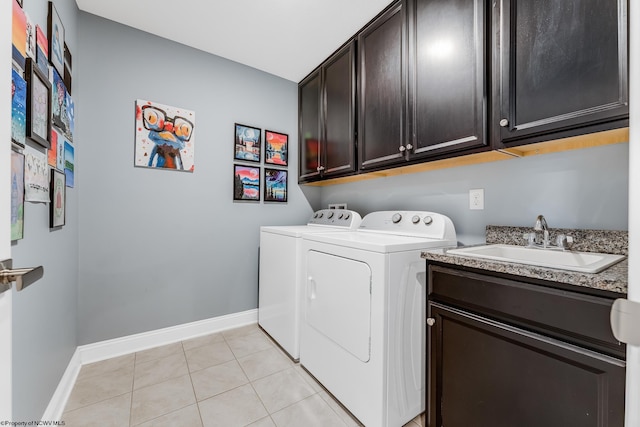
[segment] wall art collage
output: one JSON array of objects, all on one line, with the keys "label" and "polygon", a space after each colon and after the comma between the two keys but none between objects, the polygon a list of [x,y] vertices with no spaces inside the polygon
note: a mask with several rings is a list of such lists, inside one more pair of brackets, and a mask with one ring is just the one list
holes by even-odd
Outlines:
[{"label": "wall art collage", "polygon": [[66,188],[74,188],[74,147],[73,143],[75,108],[71,93],[71,82],[72,56],[65,41],[64,25],[52,1],[48,2],[47,34],[32,21],[23,9],[23,1],[13,0],[12,33],[12,79],[11,104],[12,108],[11,135],[12,150],[11,171],[11,240],[18,240],[24,238],[24,202],[49,203],[49,225],[54,229],[65,225]]},{"label": "wall art collage", "polygon": [[[266,202],[275,202],[286,203],[288,199],[288,171],[282,167],[288,167],[288,135],[286,134],[264,129],[264,150],[262,146],[262,130],[256,127],[235,123],[234,130],[234,172],[233,201],[243,201],[258,202],[262,199]],[[264,152],[264,168],[260,166],[263,150]]]}]

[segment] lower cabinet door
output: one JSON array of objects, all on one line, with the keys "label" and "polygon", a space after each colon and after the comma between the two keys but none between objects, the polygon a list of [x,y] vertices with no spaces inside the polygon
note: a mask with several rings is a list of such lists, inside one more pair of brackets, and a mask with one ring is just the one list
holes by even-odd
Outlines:
[{"label": "lower cabinet door", "polygon": [[614,358],[436,303],[430,301],[428,314],[430,318],[427,381],[429,388],[427,402],[428,426],[461,427],[565,427],[572,426],[587,427],[624,426],[625,362]]}]

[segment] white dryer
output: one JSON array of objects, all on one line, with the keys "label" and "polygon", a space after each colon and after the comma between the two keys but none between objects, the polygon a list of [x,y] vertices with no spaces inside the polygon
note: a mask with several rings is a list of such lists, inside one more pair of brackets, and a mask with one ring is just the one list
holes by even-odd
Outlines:
[{"label": "white dryer", "polygon": [[315,212],[306,225],[282,226],[261,226],[260,234],[259,283],[258,324],[295,360],[299,360],[299,341],[301,317],[301,305],[303,301],[304,288],[301,282],[301,238],[303,233],[315,233],[333,231],[351,231],[358,227],[362,219],[357,212],[344,209],[324,209]]},{"label": "white dryer", "polygon": [[367,427],[400,427],[424,411],[424,382],[426,281],[425,262],[420,255],[426,248],[455,247],[457,243],[454,225],[447,216],[431,212],[402,212],[386,211],[367,214],[356,231],[344,233],[320,233],[303,235],[302,246],[306,285],[305,316],[301,332],[300,363],[356,417]]}]

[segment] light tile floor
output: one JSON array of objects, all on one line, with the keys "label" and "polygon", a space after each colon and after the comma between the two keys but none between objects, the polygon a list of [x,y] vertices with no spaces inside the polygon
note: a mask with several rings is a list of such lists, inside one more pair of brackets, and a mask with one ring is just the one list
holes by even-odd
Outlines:
[{"label": "light tile floor", "polygon": [[[81,370],[62,417],[67,427],[111,426],[170,427],[248,426],[257,427],[345,427],[360,426],[300,365],[292,362],[256,324],[143,351],[83,366]],[[424,417],[418,417],[404,427],[424,427]]]}]

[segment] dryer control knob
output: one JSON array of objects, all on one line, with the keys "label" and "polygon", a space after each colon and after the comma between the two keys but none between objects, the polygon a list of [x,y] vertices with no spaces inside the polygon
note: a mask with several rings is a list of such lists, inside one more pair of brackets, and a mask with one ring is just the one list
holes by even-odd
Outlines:
[{"label": "dryer control knob", "polygon": [[343,212],[342,214],[341,212],[338,217],[338,219],[342,219],[344,216]]},{"label": "dryer control knob", "polygon": [[425,216],[423,220],[423,221],[426,225],[430,225],[433,221],[432,217],[430,216]]},{"label": "dryer control knob", "polygon": [[348,220],[350,218],[350,214],[348,213],[346,213],[344,217],[345,220]]},{"label": "dryer control knob", "polygon": [[401,221],[402,217],[403,216],[399,213],[395,213],[392,217],[392,222],[395,223],[399,223]]},{"label": "dryer control knob", "polygon": [[412,218],[412,223],[415,224],[419,223],[420,221],[420,219],[419,215],[414,215]]},{"label": "dryer control knob", "polygon": [[324,215],[321,211],[318,216],[318,218],[322,218]]},{"label": "dryer control knob", "polygon": [[334,212],[329,212],[327,216],[328,219],[332,218],[334,216]]}]

